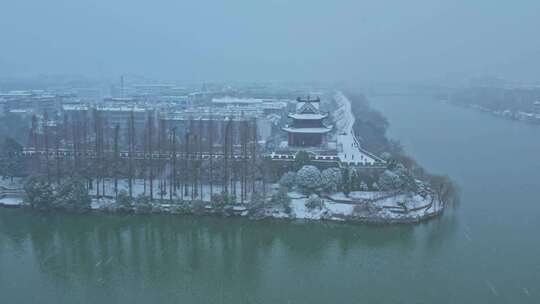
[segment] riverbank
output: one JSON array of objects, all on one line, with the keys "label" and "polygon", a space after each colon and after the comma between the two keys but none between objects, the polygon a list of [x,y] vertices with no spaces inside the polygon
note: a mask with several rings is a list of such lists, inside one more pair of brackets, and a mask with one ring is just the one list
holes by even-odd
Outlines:
[{"label": "riverbank", "polygon": [[500,86],[471,86],[454,90],[448,94],[447,99],[450,104],[473,109],[510,120],[520,121],[532,124],[540,124],[540,90],[537,88],[527,88]]},{"label": "riverbank", "polygon": [[[155,199],[147,204],[137,204],[134,199],[130,204],[122,205],[112,197],[99,197],[93,196],[91,200],[90,209],[78,211],[82,212],[115,213],[131,213],[142,214],[147,213],[172,214],[213,215],[228,217],[232,216],[245,217],[256,220],[260,219],[317,220],[340,221],[383,224],[398,223],[413,223],[434,217],[443,212],[442,204],[432,195],[421,196],[417,194],[376,191],[361,191],[351,192],[348,196],[340,192],[324,195],[308,195],[295,191],[287,192],[285,197],[277,199],[279,191],[277,184],[271,187],[272,194],[261,202],[235,203],[228,204],[201,200],[161,199]],[[17,196],[5,197],[0,198],[0,206],[11,208],[32,208],[25,202],[23,194]],[[22,180],[20,179],[10,185],[11,189],[22,189]]]},{"label": "riverbank", "polygon": [[540,125],[540,114],[531,112],[521,111],[513,111],[508,109],[504,110],[496,110],[484,107],[480,105],[476,104],[470,104],[464,105],[456,103],[450,103],[450,104],[490,114],[491,115],[509,120],[518,121],[527,123],[535,125]]}]

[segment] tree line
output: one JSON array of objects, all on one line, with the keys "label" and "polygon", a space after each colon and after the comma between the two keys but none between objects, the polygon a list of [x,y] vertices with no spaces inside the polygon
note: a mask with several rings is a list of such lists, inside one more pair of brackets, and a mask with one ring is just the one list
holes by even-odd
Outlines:
[{"label": "tree line", "polygon": [[[129,113],[123,123],[112,124],[102,112],[95,109],[74,115],[64,115],[55,119],[53,124],[46,111],[41,116],[34,115],[31,120],[27,146],[24,151],[34,153],[22,153],[24,149],[12,139],[5,141],[5,159],[12,162],[16,159],[20,161],[22,170],[10,170],[6,175],[42,176],[48,184],[59,185],[67,178],[78,177],[84,180],[85,188],[97,197],[109,196],[116,197],[123,188],[131,199],[136,195],[136,180],[142,181],[142,192],[151,199],[192,200],[221,196],[241,202],[247,201],[253,192],[266,192],[267,184],[273,177],[268,161],[263,158],[258,144],[256,119],[242,116],[234,118],[210,117],[206,119],[189,119],[186,130],[181,130],[173,122],[163,119],[154,111],[147,111],[143,126],[136,122],[134,112]],[[222,131],[217,133],[219,123]]]}]

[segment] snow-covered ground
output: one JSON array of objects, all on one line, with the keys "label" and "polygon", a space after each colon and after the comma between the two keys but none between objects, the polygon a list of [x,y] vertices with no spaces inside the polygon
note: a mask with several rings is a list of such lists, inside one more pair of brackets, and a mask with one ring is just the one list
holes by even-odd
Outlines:
[{"label": "snow-covered ground", "polygon": [[348,197],[341,193],[336,193],[328,196],[328,198],[323,198],[323,204],[322,208],[314,208],[310,209],[306,207],[308,198],[295,192],[288,193],[291,200],[291,218],[302,219],[318,220],[322,219],[343,221],[348,220],[383,221],[414,221],[437,214],[440,210],[437,204],[431,204],[432,196],[423,197],[419,195],[395,194],[380,192],[369,192],[354,192]]},{"label": "snow-covered ground", "polygon": [[[387,222],[397,221],[401,222],[414,221],[437,214],[441,210],[436,209],[438,205],[431,203],[432,199],[430,196],[424,197],[417,195],[376,191],[360,191],[352,192],[348,196],[341,192],[333,193],[323,197],[313,195],[314,199],[320,199],[322,202],[320,207],[310,208],[306,205],[310,198],[302,193],[295,191],[286,193],[290,199],[289,212],[280,204],[274,205],[267,204],[259,210],[262,217],[282,219],[328,220],[345,221],[351,220]],[[92,199],[92,210],[114,210],[115,201],[109,198]],[[249,217],[251,205],[248,201],[243,205],[231,205],[227,206],[237,215]],[[166,213],[171,211],[170,205],[156,202],[153,205],[155,210]],[[205,212],[213,214],[220,208],[208,201],[205,205]],[[278,191],[270,186],[271,192]]]},{"label": "snow-covered ground", "polygon": [[23,198],[22,196],[20,197],[4,197],[0,198],[0,207],[1,205],[6,206],[19,206],[23,204]]},{"label": "snow-covered ground", "polygon": [[360,147],[359,143],[354,135],[353,126],[355,121],[355,117],[352,113],[351,104],[348,98],[341,92],[337,92],[334,97],[334,99],[338,107],[334,112],[337,134],[338,156],[342,162],[346,163],[365,164],[373,165],[377,160],[373,156],[363,152]]},{"label": "snow-covered ground", "polygon": [[[207,202],[211,202],[211,196],[218,194],[223,190],[220,184],[214,184],[211,191],[209,184],[199,185],[197,196],[195,194],[195,199],[201,200]],[[146,180],[146,187],[144,179],[134,179],[132,186],[133,197],[136,197],[140,195],[150,195],[150,184],[148,180]],[[114,196],[115,193],[114,188],[114,179],[105,179],[105,196]],[[159,180],[155,179],[153,183],[153,197],[157,199],[161,198],[159,184]],[[126,193],[129,189],[128,180],[122,179],[118,181],[118,191],[126,190]],[[165,192],[163,196],[164,200],[169,198],[169,184],[167,183],[165,187]],[[237,201],[240,202],[240,181],[237,184]],[[94,188],[90,190],[90,195],[95,196],[96,194],[96,189],[94,184]],[[174,198],[181,199],[181,193],[179,188]],[[185,198],[190,200],[191,196],[191,187],[189,187],[188,194]],[[99,189],[100,193],[100,196],[103,196],[102,189],[102,184],[100,183]],[[231,188],[229,192],[234,192]],[[202,187],[202,194],[201,190]]]}]

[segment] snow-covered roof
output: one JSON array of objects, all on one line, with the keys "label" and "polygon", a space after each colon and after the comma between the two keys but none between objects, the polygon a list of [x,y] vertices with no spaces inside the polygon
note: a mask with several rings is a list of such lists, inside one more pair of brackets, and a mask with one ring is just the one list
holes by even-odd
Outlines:
[{"label": "snow-covered roof", "polygon": [[299,113],[318,113],[319,109],[319,102],[297,102],[296,108],[296,112]]},{"label": "snow-covered roof", "polygon": [[282,109],[287,107],[287,103],[282,101],[265,101],[262,103],[262,107],[265,109]]},{"label": "snow-covered roof", "polygon": [[135,101],[135,99],[131,97],[107,97],[103,99],[105,100],[103,101],[109,101],[126,102],[130,102]]},{"label": "snow-covered roof", "polygon": [[305,114],[294,113],[287,115],[291,118],[301,120],[316,120],[323,119],[327,117],[327,114]]},{"label": "snow-covered roof", "polygon": [[101,111],[120,112],[132,112],[130,111],[137,112],[144,112],[148,109],[144,108],[135,106],[123,105],[121,106],[97,106],[97,110]]},{"label": "snow-covered roof", "polygon": [[228,104],[226,103],[246,104],[258,104],[263,102],[263,99],[251,98],[244,98],[228,97],[225,97],[221,98],[213,98],[212,101],[214,103],[223,103]]},{"label": "snow-covered roof", "polygon": [[299,102],[318,102],[316,103],[320,102],[320,97],[318,97],[313,99],[309,97],[311,96],[308,96],[308,97],[304,99],[299,97],[296,99],[298,103]]},{"label": "snow-covered roof", "polygon": [[62,105],[62,109],[65,111],[84,111],[88,110],[88,106],[83,104],[79,104],[75,105],[71,104],[65,104],[67,105]]},{"label": "snow-covered roof", "polygon": [[10,109],[9,112],[12,113],[26,113],[30,111],[26,109],[25,109]]},{"label": "snow-covered roof", "polygon": [[[148,109],[134,105],[99,105],[95,107],[98,111],[119,112],[144,112]],[[86,104],[67,104],[62,106],[64,111],[88,111],[90,107]]]},{"label": "snow-covered roof", "polygon": [[284,127],[283,130],[287,132],[294,133],[306,133],[321,134],[325,133],[330,132],[332,128],[318,127],[320,128],[300,128]]}]

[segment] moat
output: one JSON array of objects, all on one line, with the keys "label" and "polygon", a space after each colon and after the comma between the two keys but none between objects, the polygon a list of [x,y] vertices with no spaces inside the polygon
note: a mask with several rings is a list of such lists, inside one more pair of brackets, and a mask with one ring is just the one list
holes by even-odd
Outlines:
[{"label": "moat", "polygon": [[461,205],[449,210],[441,217],[419,225],[371,226],[341,223],[265,220],[255,222],[240,218],[227,218],[151,215],[69,215],[0,208],[0,302],[81,303],[194,303],[294,303],[365,302],[398,303],[411,298],[420,303],[490,302],[495,303],[537,303],[539,299],[540,246],[537,234],[539,230],[540,164],[537,159],[540,147],[538,128],[499,119],[477,112],[448,105],[426,97],[376,97],[370,97],[372,106],[382,111],[390,121],[390,137],[401,140],[407,152],[429,170],[450,175],[460,189]]}]

